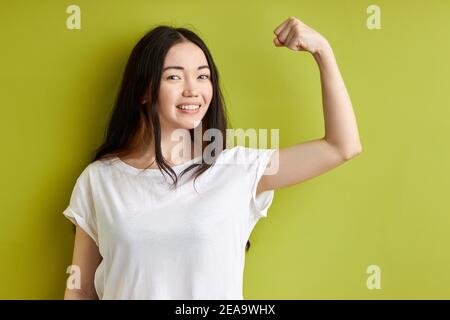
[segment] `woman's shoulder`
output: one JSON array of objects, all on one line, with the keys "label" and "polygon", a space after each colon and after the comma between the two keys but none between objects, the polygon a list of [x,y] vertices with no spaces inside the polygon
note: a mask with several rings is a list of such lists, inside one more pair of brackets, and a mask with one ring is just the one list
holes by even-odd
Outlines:
[{"label": "woman's shoulder", "polygon": [[86,164],[82,170],[78,178],[80,180],[89,180],[98,175],[99,172],[103,171],[108,169],[113,162],[115,158],[109,158],[105,159],[100,159],[92,161]]},{"label": "woman's shoulder", "polygon": [[266,153],[272,153],[275,149],[260,148],[240,146],[235,146],[230,148],[224,149],[222,155],[218,160],[221,162],[231,164],[239,164],[246,165],[250,164],[255,163],[258,159],[262,155]]}]

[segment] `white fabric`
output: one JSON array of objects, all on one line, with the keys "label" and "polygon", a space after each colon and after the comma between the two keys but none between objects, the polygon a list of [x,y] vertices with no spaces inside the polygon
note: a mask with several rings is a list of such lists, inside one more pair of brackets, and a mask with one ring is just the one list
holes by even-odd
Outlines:
[{"label": "white fabric", "polygon": [[[95,273],[95,288],[100,299],[244,299],[242,290],[246,242],[260,217],[266,217],[274,196],[274,190],[262,192],[256,197],[257,184],[276,149],[260,149],[238,146],[222,151],[213,166],[197,178],[194,190],[193,179],[189,179],[194,169],[180,179],[178,189],[169,189],[171,180],[167,175],[163,176],[159,169],[139,169],[131,166],[116,157],[109,160],[98,160],[89,164],[77,179],[68,206],[63,213],[69,220],[78,225],[93,238],[103,258]],[[202,158],[198,157],[172,168],[177,174]]]}]

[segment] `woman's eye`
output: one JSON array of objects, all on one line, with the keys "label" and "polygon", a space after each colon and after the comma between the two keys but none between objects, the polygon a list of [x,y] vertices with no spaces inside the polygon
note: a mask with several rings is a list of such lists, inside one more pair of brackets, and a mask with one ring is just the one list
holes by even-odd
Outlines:
[{"label": "woman's eye", "polygon": [[[172,80],[172,77],[179,77],[175,75],[170,75],[172,76],[168,76],[167,79],[170,80],[168,79]],[[206,80],[207,79],[209,79],[209,76],[207,75],[202,75],[198,77],[203,77],[203,76],[207,78],[202,78]]]}]

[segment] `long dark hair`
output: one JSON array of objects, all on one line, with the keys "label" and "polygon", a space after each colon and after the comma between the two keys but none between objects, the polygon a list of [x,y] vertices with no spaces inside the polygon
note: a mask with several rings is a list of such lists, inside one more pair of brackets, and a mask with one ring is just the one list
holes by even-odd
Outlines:
[{"label": "long dark hair", "polygon": [[[211,139],[215,146],[220,145],[222,151],[226,145],[226,131],[228,123],[225,104],[219,84],[219,74],[210,52],[202,39],[191,30],[184,28],[176,28],[165,25],[159,25],[148,32],[140,39],[131,52],[126,65],[119,91],[116,98],[103,143],[95,152],[94,161],[114,157],[124,157],[136,151],[140,151],[154,140],[155,150],[155,161],[162,174],[167,173],[173,181],[172,187],[176,188],[178,181],[178,176],[164,159],[161,149],[161,130],[158,116],[157,103],[164,60],[169,49],[176,44],[184,42],[191,42],[197,45],[204,53],[210,68],[213,93],[209,108],[201,122],[201,132],[211,129],[217,129],[222,133],[220,141],[215,141],[215,135]],[[194,181],[214,163],[201,161],[201,163],[194,163],[180,173],[180,178],[187,172],[196,168]],[[194,129],[189,129],[191,141],[194,141]],[[213,160],[218,157],[214,148],[211,155]],[[202,155],[207,145],[202,138]],[[147,103],[143,104],[142,99],[146,94],[148,98]],[[246,252],[250,246],[249,240],[246,245]]]}]

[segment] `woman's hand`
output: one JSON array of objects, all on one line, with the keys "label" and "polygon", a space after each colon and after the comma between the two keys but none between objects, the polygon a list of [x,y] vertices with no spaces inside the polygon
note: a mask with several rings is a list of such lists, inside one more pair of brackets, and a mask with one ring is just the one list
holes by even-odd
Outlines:
[{"label": "woman's hand", "polygon": [[275,46],[280,47],[284,46],[295,51],[306,51],[312,54],[320,54],[322,50],[330,48],[328,41],[319,33],[311,28],[295,17],[290,17],[277,27],[274,31],[276,36],[273,40]]}]

